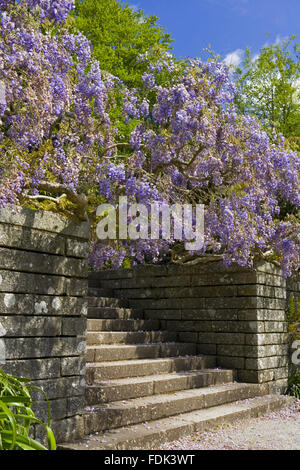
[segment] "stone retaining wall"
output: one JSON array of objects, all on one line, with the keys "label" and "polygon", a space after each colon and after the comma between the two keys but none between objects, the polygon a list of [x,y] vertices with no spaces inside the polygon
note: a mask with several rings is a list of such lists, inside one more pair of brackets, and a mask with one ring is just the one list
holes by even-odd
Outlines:
[{"label": "stone retaining wall", "polygon": [[[0,319],[2,362],[0,366],[7,373],[32,379],[34,384],[43,387],[51,402],[52,426],[58,442],[82,437],[83,433],[83,423],[80,414],[84,405],[87,302],[85,298],[87,287],[87,266],[85,261],[88,249],[89,228],[87,223],[80,224],[72,223],[55,214],[24,209],[14,214],[8,208],[0,213]],[[47,420],[47,407],[42,395],[35,393],[33,398],[40,401],[35,407],[38,416],[45,421]],[[35,432],[39,438],[40,429]]]},{"label": "stone retaining wall", "polygon": [[286,386],[289,372],[289,350],[286,317],[287,286],[280,270],[272,264],[262,263],[257,266],[255,271],[233,265],[226,269],[221,262],[213,262],[192,267],[173,266],[148,266],[125,270],[109,271],[91,274],[89,283],[91,287],[113,288],[115,297],[130,299],[130,306],[143,309],[146,318],[161,320],[161,328],[170,331],[178,331],[181,341],[198,343],[198,353],[216,355],[218,367],[235,369],[237,381],[253,383],[268,383],[270,392],[282,392]]}]

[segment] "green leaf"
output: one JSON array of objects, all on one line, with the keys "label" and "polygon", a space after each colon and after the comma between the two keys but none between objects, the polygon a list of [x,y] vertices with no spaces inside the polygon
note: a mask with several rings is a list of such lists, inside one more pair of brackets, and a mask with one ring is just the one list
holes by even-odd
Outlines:
[{"label": "green leaf", "polygon": [[[30,428],[32,424],[42,426],[45,430],[47,437],[49,450],[56,450],[56,444],[54,434],[49,426],[50,420],[50,403],[47,396],[41,388],[29,384],[29,379],[18,378],[9,376],[0,369],[0,450],[48,450],[45,446],[29,437]],[[34,403],[31,398],[31,394],[32,390],[38,390],[44,395],[48,406],[48,425],[45,424],[35,416],[32,407]]]},{"label": "green leaf", "polygon": [[[8,407],[1,401],[0,402],[0,408],[2,408],[4,410],[6,417],[10,424],[12,430],[11,433],[11,439],[10,448],[12,451],[15,447],[16,443],[16,423],[14,415]],[[1,432],[4,436],[5,431],[1,431]]]}]

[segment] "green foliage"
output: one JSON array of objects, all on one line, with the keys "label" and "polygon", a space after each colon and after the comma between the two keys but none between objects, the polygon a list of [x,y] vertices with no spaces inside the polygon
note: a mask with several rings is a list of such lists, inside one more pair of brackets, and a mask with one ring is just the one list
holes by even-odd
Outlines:
[{"label": "green foliage", "polygon": [[297,398],[300,399],[300,371],[296,372],[289,378],[288,385],[288,386],[285,392],[286,395],[289,395]]},{"label": "green foliage", "polygon": [[43,391],[39,388],[29,384],[29,379],[9,376],[0,369],[0,450],[47,450],[47,448],[36,440],[30,438],[29,435],[32,425],[35,424],[42,426],[45,430],[47,434],[49,450],[56,450],[56,442],[52,431],[49,426],[50,420],[49,404],[48,399],[48,424],[46,425],[41,421],[35,417],[32,407],[33,403],[31,397],[31,393],[33,389]]},{"label": "green foliage", "polygon": [[300,302],[295,302],[295,298],[290,298],[286,317],[287,317],[289,332],[290,336],[292,340],[296,340],[300,339]]},{"label": "green foliage", "polygon": [[94,55],[99,61],[102,69],[118,77],[130,87],[138,87],[141,83],[141,76],[146,70],[146,64],[137,62],[137,56],[150,51],[155,57],[158,52],[169,50],[172,41],[169,33],[157,23],[158,19],[156,16],[148,16],[140,9],[135,11],[127,3],[124,7],[119,0],[76,0],[76,8],[74,12],[75,22],[75,27],[82,31],[92,43]]},{"label": "green foliage", "polygon": [[[287,317],[289,331],[290,341],[299,340],[300,338],[300,302],[295,302],[295,298],[290,298],[286,317]],[[292,371],[289,379],[287,388],[284,394],[296,397],[296,398],[300,399],[300,372],[299,367],[296,366]]]},{"label": "green foliage", "polygon": [[249,48],[246,51],[246,56],[242,67],[236,70],[240,92],[236,101],[241,111],[246,114],[252,114],[259,118],[265,128],[271,135],[274,129],[289,139],[291,145],[295,146],[300,146],[300,60],[299,45],[295,41],[297,36],[291,36],[290,38],[262,48],[258,56],[253,57]]}]

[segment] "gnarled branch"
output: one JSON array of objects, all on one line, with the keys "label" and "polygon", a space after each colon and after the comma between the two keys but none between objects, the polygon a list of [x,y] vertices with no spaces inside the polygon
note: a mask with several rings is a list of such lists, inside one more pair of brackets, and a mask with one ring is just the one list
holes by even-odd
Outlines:
[{"label": "gnarled branch", "polygon": [[77,213],[78,217],[82,220],[88,220],[88,200],[86,194],[79,194],[75,193],[67,187],[65,185],[57,183],[41,182],[38,187],[38,190],[41,191],[52,194],[58,194],[62,197],[63,195],[67,197],[71,203],[77,206]]}]

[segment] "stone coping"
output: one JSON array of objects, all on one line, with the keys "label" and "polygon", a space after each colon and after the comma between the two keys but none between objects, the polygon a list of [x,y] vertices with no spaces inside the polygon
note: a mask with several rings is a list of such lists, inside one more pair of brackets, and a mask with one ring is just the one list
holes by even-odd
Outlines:
[{"label": "stone coping", "polygon": [[77,223],[58,214],[46,211],[37,211],[22,207],[12,206],[7,206],[0,211],[0,223],[25,227],[60,234],[77,238],[81,238],[86,240],[89,239],[90,229],[89,221]]}]

